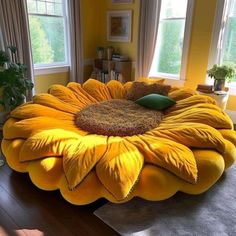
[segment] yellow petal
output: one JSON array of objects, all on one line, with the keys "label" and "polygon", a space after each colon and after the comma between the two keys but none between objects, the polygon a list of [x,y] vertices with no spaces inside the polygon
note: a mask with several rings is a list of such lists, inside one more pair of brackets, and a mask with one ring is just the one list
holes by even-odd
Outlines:
[{"label": "yellow petal", "polygon": [[224,153],[225,149],[225,143],[224,139],[220,133],[220,132],[210,126],[198,123],[186,123],[176,126],[176,124],[175,124],[171,126],[165,126],[165,125],[158,127],[157,128],[146,133],[148,135],[152,135],[156,137],[159,137],[171,140],[182,144],[188,147],[203,148],[213,148],[219,151],[219,152]]},{"label": "yellow petal", "polygon": [[132,143],[128,142],[121,138],[115,137],[109,137],[108,142],[108,148],[106,153],[103,157],[98,163],[96,167],[96,170],[98,177],[107,190],[118,200],[121,200],[127,197],[132,190],[138,178],[143,166],[144,159],[142,155],[138,150]]},{"label": "yellow petal", "polygon": [[26,140],[20,139],[11,140],[11,141],[3,139],[1,145],[2,151],[5,157],[8,164],[12,169],[17,171],[20,172],[26,173],[29,163],[23,163],[19,162],[19,154],[22,147],[25,141]]},{"label": "yellow petal", "polygon": [[236,146],[236,131],[227,129],[223,129],[225,130],[218,130],[222,135],[224,138],[231,142]]},{"label": "yellow petal", "polygon": [[18,107],[10,113],[10,117],[18,119],[25,119],[42,116],[43,117],[49,117],[56,118],[60,120],[69,120],[71,121],[75,119],[74,115],[72,114],[60,111],[59,110],[44,106],[37,104],[26,104],[28,105]]},{"label": "yellow petal", "polygon": [[205,103],[200,103],[198,104],[186,107],[176,110],[170,111],[171,110],[166,110],[165,113],[165,117],[176,115],[177,115],[186,111],[191,110],[197,108],[204,108],[219,111],[217,112],[223,113],[222,109],[219,107],[213,104]]},{"label": "yellow petal", "polygon": [[148,84],[158,83],[159,84],[164,84],[165,79],[161,79],[150,77],[141,77],[136,80],[139,82],[144,82]]},{"label": "yellow petal", "polygon": [[67,149],[68,146],[77,145],[74,141],[79,142],[81,141],[79,141],[82,136],[78,135],[78,134],[60,129],[54,129],[50,130],[46,130],[38,133],[34,135],[27,139],[22,147],[20,152],[19,159],[21,161],[27,161],[34,160],[42,158],[54,156],[53,157],[63,156],[63,152]]},{"label": "yellow petal", "polygon": [[216,110],[209,109],[205,108],[194,108],[181,113],[180,114],[166,117],[162,120],[162,124],[169,124],[171,123],[176,124],[189,122],[205,124],[218,129],[232,129],[233,125],[231,119],[223,113]]},{"label": "yellow petal", "polygon": [[178,101],[177,102],[174,106],[168,109],[167,112],[173,111],[181,109],[190,107],[194,105],[203,103],[216,104],[216,101],[212,98],[207,96],[201,95],[197,95]]},{"label": "yellow petal", "polygon": [[126,82],[123,86],[126,92],[127,93],[131,87],[133,83],[134,82],[128,81],[130,82]]},{"label": "yellow petal", "polygon": [[88,100],[89,102],[86,102],[89,104],[90,101],[90,103],[95,103],[98,101],[90,95],[90,94],[85,91],[79,83],[73,82],[69,82],[67,86],[70,90],[74,92],[75,96],[80,100],[82,99],[86,101]]},{"label": "yellow petal", "polygon": [[64,102],[75,106],[80,108],[81,109],[92,103],[87,99],[84,99],[84,97],[79,98],[75,95],[73,91],[72,91],[68,88],[64,86],[60,85],[54,85],[50,87],[49,92],[51,94]]},{"label": "yellow petal", "polygon": [[169,93],[168,96],[173,99],[177,101],[184,99],[185,99],[194,95],[196,95],[199,93],[195,91],[197,90],[195,90],[188,88],[181,88],[176,90],[175,90]]},{"label": "yellow petal", "polygon": [[83,137],[77,145],[70,145],[63,153],[63,164],[65,173],[68,183],[70,189],[73,189],[85,178],[95,165],[102,157],[105,153],[107,149],[107,137],[99,135],[89,135],[84,137]]},{"label": "yellow petal", "polygon": [[89,79],[82,86],[84,90],[97,100],[100,101],[108,100],[112,98],[108,89],[106,85],[98,81],[93,79]]},{"label": "yellow petal", "polygon": [[122,84],[119,82],[115,80],[112,80],[107,83],[107,88],[108,88],[112,98],[115,99],[122,99],[124,98],[126,93],[124,88]]},{"label": "yellow petal", "polygon": [[196,183],[197,179],[197,167],[195,159],[193,154],[190,149],[183,145],[167,139],[150,136],[143,134],[145,135],[134,136],[126,138],[135,145],[145,157],[145,162],[154,164],[158,166],[162,167],[181,178],[188,182],[192,183]]},{"label": "yellow petal", "polygon": [[33,101],[35,104],[39,104],[45,106],[56,109],[57,110],[69,113],[75,114],[79,111],[80,107],[76,106],[75,105],[66,103],[50,94],[49,94],[43,93],[45,94],[38,94],[33,97]]},{"label": "yellow petal", "polygon": [[60,128],[61,130],[70,131],[71,131],[78,134],[83,136],[87,134],[87,132],[80,129],[75,126],[74,121],[60,120],[55,118],[45,117],[36,117],[34,118],[27,119],[21,120],[16,120],[11,118],[7,120],[7,121],[4,125],[3,130],[3,134],[5,139],[27,138],[40,132],[44,130],[56,129]]}]

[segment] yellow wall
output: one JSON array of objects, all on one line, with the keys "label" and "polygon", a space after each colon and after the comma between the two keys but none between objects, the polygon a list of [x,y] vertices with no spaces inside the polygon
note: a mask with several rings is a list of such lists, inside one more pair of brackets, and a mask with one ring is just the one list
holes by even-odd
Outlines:
[{"label": "yellow wall", "polygon": [[230,96],[227,104],[227,109],[231,110],[236,111],[236,96]]},{"label": "yellow wall", "polygon": [[52,85],[55,84],[59,84],[66,85],[68,83],[69,79],[69,73],[57,73],[59,74],[44,75],[36,76],[35,79],[35,93],[43,93],[47,92],[48,88]]},{"label": "yellow wall", "polygon": [[[104,0],[100,2],[101,9],[100,14],[101,24],[99,28],[100,29],[99,36],[99,41],[100,45],[105,47],[108,46],[112,46],[116,49],[119,49],[119,52],[128,55],[133,61],[136,57],[136,53],[137,41],[138,35],[137,37],[138,28],[139,6],[140,2],[139,0],[135,0],[134,3],[130,4],[113,4],[111,0]],[[127,42],[119,42],[121,43],[107,41],[107,11],[111,11],[114,10],[132,10],[132,38],[131,42],[125,43]]]},{"label": "yellow wall", "polygon": [[199,84],[205,83],[207,66],[208,64],[208,59],[211,41],[212,31],[214,22],[214,18],[216,6],[216,0],[207,0],[209,1],[201,0],[196,0],[193,14],[191,35],[187,67],[186,80],[185,86],[193,88],[196,88],[196,85]]},{"label": "yellow wall", "polygon": [[[132,61],[136,61],[136,55],[138,32],[138,23],[140,0],[134,0],[134,3],[130,4],[112,4],[112,0],[82,0],[82,7],[84,51],[84,58],[87,59],[96,57],[96,46],[112,46],[123,54],[127,54]],[[216,0],[195,0],[191,33],[187,69],[185,86],[195,88],[197,84],[205,82],[211,38],[216,7]],[[129,43],[123,43],[107,42],[107,11],[111,10],[132,10],[133,15],[132,20],[132,41]],[[49,76],[41,78],[37,77],[36,84],[36,91],[46,91],[47,86],[55,82],[65,84],[68,79],[68,74],[63,74],[55,76]],[[236,96],[230,96],[230,97],[227,109],[236,110]],[[87,65],[85,68],[85,78],[87,79],[91,73],[92,67]]]}]

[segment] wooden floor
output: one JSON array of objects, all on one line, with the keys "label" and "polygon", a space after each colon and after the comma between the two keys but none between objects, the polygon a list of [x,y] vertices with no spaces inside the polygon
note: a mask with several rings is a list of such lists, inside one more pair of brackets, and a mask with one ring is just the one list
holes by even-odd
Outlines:
[{"label": "wooden floor", "polygon": [[68,203],[63,199],[58,191],[51,191],[47,192],[39,189],[31,183],[28,174],[24,174],[13,172],[7,165],[0,167],[0,236],[7,235],[12,236],[16,235],[29,236],[40,236],[44,235],[61,236],[79,235],[86,236],[100,236],[119,235],[110,228],[94,215],[93,216],[93,211],[104,204],[106,200],[100,200],[92,204],[85,206],[75,206]]}]

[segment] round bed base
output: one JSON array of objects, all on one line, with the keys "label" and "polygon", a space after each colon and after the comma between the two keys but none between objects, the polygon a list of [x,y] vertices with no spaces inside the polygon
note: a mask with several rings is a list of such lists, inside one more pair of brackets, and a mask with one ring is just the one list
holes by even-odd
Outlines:
[{"label": "round bed base", "polygon": [[210,98],[195,94],[189,90],[173,89],[168,95],[177,101],[176,105],[165,111],[163,119],[158,127],[139,135],[120,137],[110,137],[94,134],[90,134],[85,130],[79,129],[75,123],[76,114],[86,106],[110,99],[123,99],[133,83],[123,85],[116,81],[112,81],[105,85],[93,80],[88,80],[83,86],[72,82],[66,87],[56,85],[51,87],[48,94],[40,94],[35,96],[32,103],[26,104],[14,110],[3,128],[4,138],[2,142],[2,149],[8,164],[13,170],[24,173],[28,173],[33,183],[42,190],[59,190],[64,198],[69,202],[76,205],[90,204],[100,198],[105,198],[114,203],[126,202],[136,196],[151,201],[157,201],[167,199],[179,191],[191,194],[199,194],[209,189],[234,162],[236,158],[236,133],[232,128],[232,122],[227,115],[218,108]]}]

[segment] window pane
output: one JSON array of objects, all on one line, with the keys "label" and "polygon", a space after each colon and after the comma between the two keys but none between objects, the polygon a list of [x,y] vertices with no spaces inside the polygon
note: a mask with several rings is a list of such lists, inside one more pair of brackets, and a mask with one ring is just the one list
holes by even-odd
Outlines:
[{"label": "window pane", "polygon": [[61,4],[55,4],[55,15],[63,15],[62,6]]},{"label": "window pane", "polygon": [[236,1],[234,0],[232,4],[232,6],[230,12],[230,16],[235,16],[236,18]]},{"label": "window pane", "polygon": [[31,14],[41,14],[54,15],[63,16],[62,5],[62,0],[27,0],[28,12]]},{"label": "window pane", "polygon": [[223,62],[235,62],[236,64],[236,19],[235,17],[233,18],[229,18],[228,23],[226,38],[225,45],[223,51]]},{"label": "window pane", "polygon": [[179,74],[180,72],[181,66],[182,48],[183,44],[184,26],[185,21],[183,20],[167,20],[160,22],[159,33],[158,31],[157,48],[157,54],[158,52],[157,61],[157,71],[160,73]]},{"label": "window pane", "polygon": [[34,64],[45,64],[62,62],[66,61],[65,51],[65,47],[64,18],[58,18],[42,16],[35,16],[29,15],[30,25],[30,31],[32,48]]},{"label": "window pane", "polygon": [[48,2],[50,3],[46,3],[47,5],[46,4],[47,8],[47,14],[50,15],[55,15],[55,10],[54,5],[56,4],[52,3]]},{"label": "window pane", "polygon": [[46,14],[46,6],[45,2],[37,1],[37,13],[44,14]]},{"label": "window pane", "polygon": [[168,76],[177,78],[180,77],[181,71],[182,58],[184,43],[184,39],[186,16],[187,10],[188,0],[162,0],[161,11],[160,13],[161,17],[159,22],[157,40],[154,57],[149,75],[154,76],[160,76],[160,74],[167,74],[163,76]]},{"label": "window pane", "polygon": [[187,3],[189,1],[185,0],[164,0],[162,1],[161,10],[160,19],[167,18],[173,18],[180,17],[185,18],[186,15]]},{"label": "window pane", "polygon": [[32,0],[28,0],[27,2],[28,12],[36,12],[36,1]]}]

